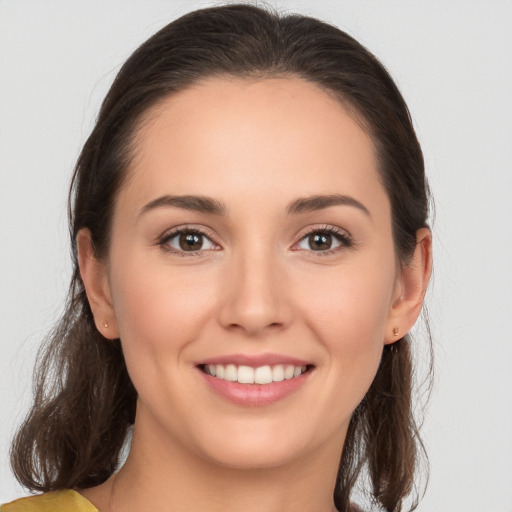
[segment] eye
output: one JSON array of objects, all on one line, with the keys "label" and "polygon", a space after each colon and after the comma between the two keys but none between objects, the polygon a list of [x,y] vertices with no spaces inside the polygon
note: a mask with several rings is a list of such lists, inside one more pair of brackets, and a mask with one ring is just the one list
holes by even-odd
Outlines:
[{"label": "eye", "polygon": [[166,235],[159,241],[159,245],[165,250],[176,253],[182,253],[181,255],[185,255],[184,253],[191,253],[190,255],[201,251],[218,249],[218,246],[205,233],[198,229],[186,228],[180,228]]},{"label": "eye", "polygon": [[345,232],[333,227],[323,227],[325,228],[310,230],[301,240],[297,245],[298,249],[305,250],[326,254],[330,254],[344,247],[352,247],[352,242],[350,238]]}]

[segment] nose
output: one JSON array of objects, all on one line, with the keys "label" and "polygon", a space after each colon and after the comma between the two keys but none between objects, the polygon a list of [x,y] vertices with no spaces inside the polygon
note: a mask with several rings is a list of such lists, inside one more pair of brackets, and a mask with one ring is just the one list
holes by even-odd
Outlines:
[{"label": "nose", "polygon": [[261,336],[270,331],[278,331],[287,327],[291,320],[292,314],[292,307],[288,297],[290,293],[285,265],[267,248],[253,249],[238,254],[234,254],[223,277],[220,316],[220,321],[224,328],[233,331],[238,330],[248,336],[255,337]]}]

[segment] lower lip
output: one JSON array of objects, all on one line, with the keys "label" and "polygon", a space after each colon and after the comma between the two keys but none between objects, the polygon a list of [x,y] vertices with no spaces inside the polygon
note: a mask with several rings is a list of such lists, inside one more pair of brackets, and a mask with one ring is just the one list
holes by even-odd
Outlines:
[{"label": "lower lip", "polygon": [[298,377],[277,382],[262,385],[258,384],[243,384],[236,382],[228,381],[214,377],[205,373],[198,368],[198,370],[209,386],[215,393],[237,405],[244,406],[259,407],[270,405],[279,401],[293,394],[301,388],[309,377],[311,370],[309,370]]}]

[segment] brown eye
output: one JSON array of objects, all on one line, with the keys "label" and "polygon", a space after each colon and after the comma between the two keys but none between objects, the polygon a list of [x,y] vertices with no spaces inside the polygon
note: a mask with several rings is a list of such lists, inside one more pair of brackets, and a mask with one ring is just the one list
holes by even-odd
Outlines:
[{"label": "brown eye", "polygon": [[333,251],[340,250],[344,248],[348,248],[352,246],[351,238],[344,232],[334,228],[326,227],[327,228],[313,230],[302,238],[298,245],[299,249],[313,252],[329,254]]},{"label": "brown eye", "polygon": [[200,250],[202,247],[203,243],[202,239],[202,235],[199,235],[195,233],[183,233],[185,234],[180,234],[179,239],[179,245],[181,249],[185,251],[189,251]]},{"label": "brown eye", "polygon": [[331,248],[332,244],[332,235],[324,233],[314,233],[308,237],[308,241],[310,246],[313,250],[327,250]]},{"label": "brown eye", "polygon": [[210,238],[200,231],[188,229],[185,229],[176,231],[165,237],[160,241],[159,245],[171,252],[178,253],[189,253],[200,252],[206,250],[211,250],[217,247],[210,239]]}]

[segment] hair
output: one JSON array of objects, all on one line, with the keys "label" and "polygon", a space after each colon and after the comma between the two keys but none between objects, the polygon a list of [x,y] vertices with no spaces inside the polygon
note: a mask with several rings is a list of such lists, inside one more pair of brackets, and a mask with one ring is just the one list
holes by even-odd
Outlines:
[{"label": "hair", "polygon": [[[70,234],[74,267],[65,312],[41,349],[34,384],[34,404],[11,445],[11,463],[18,481],[33,491],[49,491],[67,488],[87,488],[104,482],[116,469],[135,415],[137,393],[128,374],[119,340],[108,341],[97,331],[78,268],[76,238],[79,229],[89,228],[96,257],[103,258],[108,254],[114,204],[133,155],[137,133],[146,112],[168,96],[210,77],[234,77],[252,79],[296,76],[329,92],[359,118],[375,144],[379,174],[390,200],[395,251],[399,265],[407,265],[415,249],[417,229],[428,227],[429,197],[422,154],[405,101],[383,65],[366,48],[338,28],[316,19],[295,14],[285,15],[244,3],[196,10],[168,24],[140,46],[122,66],[102,104],[97,121],[77,161],[70,190],[69,209]],[[384,346],[378,374],[352,416],[341,458],[333,500],[340,511],[349,511],[352,492],[365,474],[373,503],[388,511],[402,511],[405,498],[413,494],[419,455],[424,453],[412,407],[413,369],[410,338],[406,335],[393,344]],[[416,508],[418,497],[410,507]]]}]

